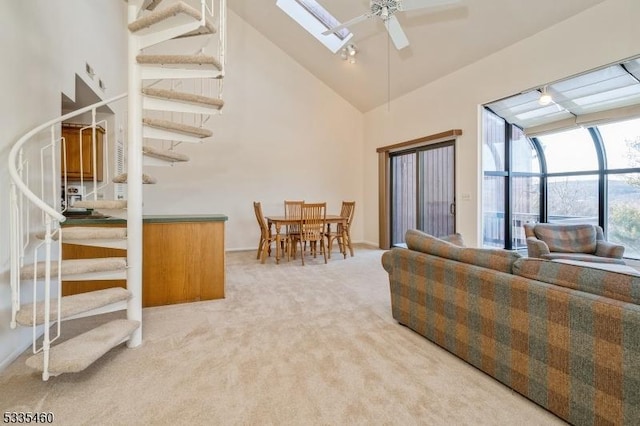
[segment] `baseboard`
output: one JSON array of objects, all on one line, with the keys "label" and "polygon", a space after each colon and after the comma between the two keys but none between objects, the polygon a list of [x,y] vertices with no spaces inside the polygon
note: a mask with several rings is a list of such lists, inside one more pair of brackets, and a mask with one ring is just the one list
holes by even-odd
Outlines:
[{"label": "baseboard", "polygon": [[251,247],[249,248],[228,248],[224,250],[227,252],[232,252],[249,251],[257,251],[257,248],[255,247]]},{"label": "baseboard", "polygon": [[380,249],[379,245],[377,242],[363,241],[354,241],[353,243],[357,245],[363,245],[369,247],[367,248],[376,249]]},{"label": "baseboard", "polygon": [[[367,248],[375,249],[379,249],[379,245],[377,242],[361,241],[363,240],[359,241],[353,241],[354,246],[355,245],[360,245],[367,246]],[[233,252],[252,251],[256,251],[257,249],[258,248],[251,246],[253,247],[228,248],[225,249],[226,252]]]}]

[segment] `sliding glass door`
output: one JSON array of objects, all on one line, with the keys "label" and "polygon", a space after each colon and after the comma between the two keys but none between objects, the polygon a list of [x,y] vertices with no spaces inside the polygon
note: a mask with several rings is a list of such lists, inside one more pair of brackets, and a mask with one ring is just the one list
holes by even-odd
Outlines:
[{"label": "sliding glass door", "polygon": [[435,236],[441,236],[455,233],[455,200],[454,196],[455,180],[454,141],[421,147],[416,149],[390,154],[390,171],[391,203],[390,209],[391,239],[391,244],[396,245],[404,243],[404,237],[407,229],[418,229]]}]

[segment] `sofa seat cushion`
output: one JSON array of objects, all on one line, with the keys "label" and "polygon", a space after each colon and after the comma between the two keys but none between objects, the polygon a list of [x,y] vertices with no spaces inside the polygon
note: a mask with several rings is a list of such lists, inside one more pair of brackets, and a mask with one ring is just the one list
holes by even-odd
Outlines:
[{"label": "sofa seat cushion", "polygon": [[486,249],[461,247],[417,230],[408,230],[405,235],[405,239],[408,249],[441,257],[508,273],[512,273],[512,264],[522,256],[517,253],[499,249]]},{"label": "sofa seat cushion", "polygon": [[551,252],[553,253],[539,255],[542,259],[553,260],[572,260],[588,262],[599,263],[621,264],[625,264],[624,260],[618,258],[602,257],[590,254],[584,253],[565,253]]},{"label": "sofa seat cushion", "polygon": [[513,273],[520,276],[571,289],[587,292],[598,296],[602,296],[628,303],[640,305],[640,276],[594,268],[533,258],[523,258],[516,261],[513,266]]},{"label": "sofa seat cushion", "polygon": [[580,253],[587,253],[591,254],[595,253],[596,247],[596,228],[592,225],[588,224],[568,225],[546,224],[537,224],[534,230],[535,236],[547,244],[551,252]]}]

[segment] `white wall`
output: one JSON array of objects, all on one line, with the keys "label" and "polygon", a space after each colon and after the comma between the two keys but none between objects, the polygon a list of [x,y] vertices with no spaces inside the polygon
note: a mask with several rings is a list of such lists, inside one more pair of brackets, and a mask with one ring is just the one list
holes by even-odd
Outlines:
[{"label": "white wall", "polygon": [[353,239],[361,240],[364,215],[362,192],[363,184],[363,114],[348,103],[235,14],[229,10],[228,39],[228,59],[224,88],[225,107],[222,115],[213,117],[208,124],[215,135],[198,145],[183,144],[177,149],[190,156],[191,162],[170,168],[146,168],[146,172],[158,177],[158,184],[144,187],[144,214],[222,213],[229,217],[226,227],[226,249],[256,249],[260,231],[253,211],[253,201],[261,201],[264,215],[284,213],[283,200],[288,199],[303,199],[309,202],[324,201],[328,202],[328,213],[339,213],[342,200],[356,200]]},{"label": "white wall", "polygon": [[[81,75],[97,93],[97,81],[90,81],[84,72],[85,62],[89,62],[107,85],[105,98],[113,96],[126,90],[126,69],[124,65],[126,56],[125,2],[109,0],[30,0],[26,1],[0,0],[0,44],[3,57],[0,82],[2,95],[0,99],[0,192],[0,308],[0,369],[29,345],[31,329],[27,328],[9,329],[11,306],[9,275],[9,212],[8,208],[9,178],[7,168],[9,150],[19,137],[40,124],[59,116],[61,112],[61,92],[74,99],[75,72]],[[25,290],[23,297],[30,297]]]},{"label": "white wall", "polygon": [[[480,105],[550,82],[640,54],[640,2],[636,0],[609,0],[550,28],[393,101],[389,112],[386,105],[365,114],[364,180],[366,184],[364,194],[366,210],[364,240],[378,241],[377,147],[410,140],[452,129],[462,129],[463,133],[456,146],[456,158],[457,231],[462,233],[467,244],[475,246],[481,244],[481,142],[479,122]],[[462,193],[470,196],[469,201],[461,201]]]},{"label": "white wall", "polygon": [[[354,200],[362,207],[363,169],[363,115],[234,14],[229,11],[229,41],[224,114],[216,117],[209,123],[215,137],[199,145],[184,144],[179,148],[193,158],[190,163],[170,168],[158,168],[146,170],[159,178],[159,184],[145,188],[145,214],[178,214],[223,213],[228,215],[226,247],[256,249],[259,233],[251,201],[262,201],[265,214],[282,214],[284,199],[304,199],[308,201],[327,201],[330,213],[339,211],[341,200]],[[89,63],[107,85],[105,99],[126,91],[126,2],[110,0],[86,0],[28,1],[0,0],[0,32],[5,60],[2,70],[3,97],[0,101],[0,123],[3,137],[0,141],[0,162],[5,165],[10,147],[22,135],[34,127],[59,115],[62,91],[73,100],[75,72],[98,93],[97,82],[85,76],[85,62]],[[9,256],[7,244],[0,244],[0,370],[26,348],[30,341],[30,329],[9,330],[10,311]],[[8,240],[8,203],[0,203],[0,227],[3,241]],[[353,240],[361,239],[364,220],[363,209],[356,209]],[[9,181],[6,167],[0,167],[0,193],[5,201],[8,197]]]}]

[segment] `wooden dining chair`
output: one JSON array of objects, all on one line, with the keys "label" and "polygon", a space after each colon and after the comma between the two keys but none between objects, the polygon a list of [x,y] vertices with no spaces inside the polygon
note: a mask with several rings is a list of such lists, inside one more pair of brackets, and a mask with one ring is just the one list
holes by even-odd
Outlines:
[{"label": "wooden dining chair", "polygon": [[326,225],[326,203],[305,203],[302,207],[302,217],[300,223],[299,241],[302,261],[302,265],[304,265],[304,253],[303,244],[309,242],[309,246],[312,254],[316,259],[318,243],[323,254],[325,265],[327,262],[327,256],[325,242],[324,232]]},{"label": "wooden dining chair", "polygon": [[[301,220],[302,214],[302,207],[304,203],[304,200],[299,201],[289,200],[285,200],[284,203],[285,219]],[[299,234],[300,232],[298,223],[290,225],[286,225],[285,232],[290,242],[292,243],[291,248],[292,252],[291,255],[295,260],[296,256],[296,244],[299,238]]]},{"label": "wooden dining chair", "polygon": [[355,208],[355,201],[343,201],[342,204],[340,216],[347,218],[346,224],[338,223],[334,232],[329,227],[326,232],[328,255],[331,259],[331,254],[333,242],[337,241],[341,252],[344,256],[345,259],[347,255],[347,248],[348,248],[352,257],[355,255],[351,241],[350,228],[354,216]]},{"label": "wooden dining chair", "polygon": [[[270,254],[272,242],[276,242],[276,236],[271,234],[266,220],[262,213],[261,202],[254,202],[254,211],[259,224],[261,233],[257,253],[257,259],[261,259],[261,263],[265,263],[267,255]],[[289,260],[289,241],[287,235],[281,235],[281,249],[287,252],[287,260]]]}]

